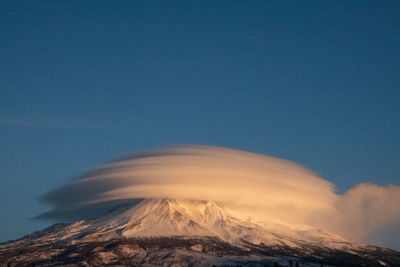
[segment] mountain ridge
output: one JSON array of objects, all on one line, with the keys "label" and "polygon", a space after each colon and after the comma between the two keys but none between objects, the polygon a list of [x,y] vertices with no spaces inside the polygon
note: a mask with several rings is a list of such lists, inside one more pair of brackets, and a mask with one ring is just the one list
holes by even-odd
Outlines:
[{"label": "mountain ridge", "polygon": [[[246,215],[211,201],[163,199],[146,199],[138,203],[128,201],[110,209],[106,215],[90,220],[83,220],[68,224],[55,224],[47,228],[17,240],[0,244],[0,266],[7,264],[27,264],[34,259],[37,265],[52,266],[52,262],[58,262],[58,265],[67,264],[82,264],[92,259],[91,265],[104,265],[116,263],[130,255],[131,265],[152,265],[164,262],[147,257],[152,253],[155,258],[164,255],[166,263],[173,263],[179,266],[193,265],[206,266],[216,263],[223,264],[231,264],[268,266],[275,262],[283,262],[295,259],[307,266],[320,266],[315,264],[330,264],[334,266],[343,266],[349,262],[356,266],[360,264],[367,266],[399,266],[400,262],[400,253],[393,250],[381,248],[364,244],[352,243],[336,235],[322,230],[293,225],[291,226],[285,224],[268,226],[268,222],[258,222]],[[163,246],[166,242],[170,246]]]}]

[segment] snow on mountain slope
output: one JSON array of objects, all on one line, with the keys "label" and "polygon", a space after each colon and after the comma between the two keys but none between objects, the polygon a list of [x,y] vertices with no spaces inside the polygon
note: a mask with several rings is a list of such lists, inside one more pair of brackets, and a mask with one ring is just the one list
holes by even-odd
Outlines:
[{"label": "snow on mountain slope", "polygon": [[127,206],[124,211],[115,211],[107,216],[91,222],[92,224],[91,228],[100,228],[105,232],[118,232],[120,236],[125,237],[160,236],[175,236],[179,235],[198,236],[217,236],[223,240],[233,243],[238,243],[243,239],[252,243],[295,245],[290,240],[297,239],[321,243],[342,244],[345,240],[335,235],[315,229],[308,228],[305,226],[298,226],[264,222],[253,222],[250,217],[235,211],[225,208],[210,201],[159,199],[147,199],[133,207]]},{"label": "snow on mountain slope", "polygon": [[[270,266],[275,261],[297,259],[306,262],[316,262],[339,266],[351,262],[356,265],[363,264],[367,266],[389,266],[385,263],[400,262],[400,254],[394,251],[361,244],[351,243],[336,235],[317,229],[302,225],[291,225],[269,221],[258,222],[241,213],[226,208],[210,201],[161,199],[145,199],[138,204],[134,201],[118,205],[103,216],[93,220],[81,221],[70,224],[56,224],[46,229],[26,236],[18,240],[0,244],[0,267],[3,262],[23,265],[34,262],[47,267],[55,263],[62,265],[67,263],[100,266],[107,264],[138,265],[146,265],[150,266],[161,263],[178,262],[177,266],[186,266],[196,262],[205,266],[217,263],[246,265],[256,263],[262,266]],[[227,262],[218,260],[221,255],[225,255]]]},{"label": "snow on mountain slope", "polygon": [[337,248],[351,246],[344,239],[338,236],[321,230],[299,225],[292,225],[264,222],[254,222],[250,217],[235,211],[225,208],[210,201],[159,199],[147,199],[135,205],[128,202],[113,209],[105,216],[93,220],[77,222],[58,232],[50,234],[50,240],[100,240],[104,241],[116,238],[172,236],[216,236],[227,242],[238,245],[244,240],[254,244],[297,246],[305,242]]}]

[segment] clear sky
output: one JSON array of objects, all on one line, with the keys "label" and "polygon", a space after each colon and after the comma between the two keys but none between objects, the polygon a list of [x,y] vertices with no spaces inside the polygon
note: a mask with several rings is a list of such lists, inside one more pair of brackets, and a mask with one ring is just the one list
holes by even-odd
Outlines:
[{"label": "clear sky", "polygon": [[222,146],[256,152],[297,162],[315,171],[322,177],[337,185],[337,192],[343,192],[359,182],[370,182],[383,185],[400,183],[400,1],[85,1],[0,1],[0,241],[16,238],[50,224],[29,219],[50,208],[37,201],[38,196],[68,181],[86,170],[131,152],[166,145],[192,143]]}]

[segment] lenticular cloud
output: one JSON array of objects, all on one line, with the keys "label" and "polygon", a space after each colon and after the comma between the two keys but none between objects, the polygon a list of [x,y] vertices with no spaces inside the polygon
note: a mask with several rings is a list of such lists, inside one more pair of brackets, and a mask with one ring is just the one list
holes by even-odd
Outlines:
[{"label": "lenticular cloud", "polygon": [[365,240],[375,231],[390,225],[398,225],[400,221],[400,187],[394,185],[386,187],[368,184],[359,184],[341,196],[335,193],[333,184],[319,177],[311,171],[293,162],[257,154],[225,148],[191,145],[158,149],[137,153],[93,170],[66,185],[43,196],[44,200],[53,206],[52,210],[39,216],[43,218],[58,218],[75,219],[96,216],[119,203],[126,201],[138,201],[144,198],[165,198],[203,200],[211,200],[226,206],[234,207],[252,216],[257,220],[275,220],[288,223],[305,224],[328,229],[351,239]]},{"label": "lenticular cloud", "polygon": [[327,181],[320,178],[310,171],[294,163],[288,161],[251,153],[231,149],[203,146],[182,146],[154,150],[138,153],[111,163],[87,173],[76,180],[46,195],[44,199],[54,206],[54,210],[47,215],[63,212],[67,215],[88,205],[99,204],[127,199],[156,198],[164,198],[208,200],[225,203],[231,205],[254,207],[285,208],[301,209],[305,212],[323,211],[332,209],[337,197],[333,192],[333,185]]}]

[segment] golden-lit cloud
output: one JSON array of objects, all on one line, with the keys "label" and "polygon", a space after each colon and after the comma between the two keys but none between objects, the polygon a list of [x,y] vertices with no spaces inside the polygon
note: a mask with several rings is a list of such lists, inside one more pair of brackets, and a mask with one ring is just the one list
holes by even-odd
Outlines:
[{"label": "golden-lit cloud", "polygon": [[360,184],[352,188],[342,195],[336,194],[332,183],[319,177],[311,171],[293,162],[257,154],[224,148],[205,146],[189,145],[152,150],[138,153],[103,166],[85,174],[72,182],[45,195],[44,199],[55,208],[41,217],[57,217],[72,218],[87,217],[106,210],[106,208],[128,199],[159,198],[191,199],[196,200],[211,200],[226,206],[234,207],[250,215],[260,221],[279,221],[287,223],[304,224],[327,229],[353,240],[368,240],[373,233],[385,227],[398,224],[400,220],[400,187],[393,185],[384,187],[371,184]]}]

